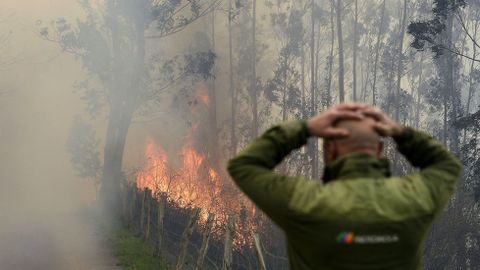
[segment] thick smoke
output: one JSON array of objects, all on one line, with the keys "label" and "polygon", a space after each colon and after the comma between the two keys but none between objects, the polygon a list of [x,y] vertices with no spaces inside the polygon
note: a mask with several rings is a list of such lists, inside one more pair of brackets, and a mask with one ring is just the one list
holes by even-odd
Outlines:
[{"label": "thick smoke", "polygon": [[73,90],[73,83],[86,75],[71,55],[62,54],[58,46],[41,39],[37,32],[37,25],[58,17],[74,18],[82,15],[76,0],[62,0],[20,1],[2,0],[0,4],[0,38],[1,42],[0,67],[0,246],[0,269],[18,270],[39,269],[98,269],[99,264],[109,269],[115,269],[115,262],[93,221],[93,214],[87,210],[93,200],[94,192],[88,180],[78,178],[73,170],[64,147],[73,116],[79,114],[83,114],[84,106]]}]

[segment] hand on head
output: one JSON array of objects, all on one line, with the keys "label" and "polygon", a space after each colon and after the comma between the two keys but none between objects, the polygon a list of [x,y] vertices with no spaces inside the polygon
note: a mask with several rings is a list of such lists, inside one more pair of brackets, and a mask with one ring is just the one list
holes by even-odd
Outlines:
[{"label": "hand on head", "polygon": [[323,112],[319,113],[307,121],[307,126],[310,133],[313,136],[324,138],[345,137],[349,136],[349,131],[345,129],[341,128],[334,127],[334,125],[337,121],[350,119],[351,120],[360,120],[364,118],[364,115],[360,111],[367,109],[368,105],[360,103],[344,103],[330,108]]},{"label": "hand on head", "polygon": [[394,137],[400,135],[403,131],[403,126],[398,123],[392,119],[382,111],[380,109],[372,107],[368,107],[361,112],[366,116],[370,117],[376,120],[374,124],[375,129],[381,136],[386,137]]},{"label": "hand on head", "polygon": [[307,126],[310,133],[313,136],[324,138],[341,137],[347,137],[349,134],[348,130],[334,127],[334,123],[340,120],[344,120],[348,119],[355,120],[361,120],[364,116],[360,111],[366,109],[368,105],[360,103],[342,103],[342,104],[332,107],[327,110],[320,113],[311,118],[307,122]]},{"label": "hand on head", "polygon": [[335,126],[336,123],[343,120],[361,120],[365,117],[369,117],[375,119],[374,127],[378,134],[384,137],[391,136],[397,136],[403,131],[403,127],[389,117],[383,112],[381,110],[362,103],[355,103],[343,103],[332,107],[327,110],[319,113],[307,121],[307,125],[309,132],[313,136],[330,139],[331,138],[342,138],[350,136],[350,131],[344,128]]}]

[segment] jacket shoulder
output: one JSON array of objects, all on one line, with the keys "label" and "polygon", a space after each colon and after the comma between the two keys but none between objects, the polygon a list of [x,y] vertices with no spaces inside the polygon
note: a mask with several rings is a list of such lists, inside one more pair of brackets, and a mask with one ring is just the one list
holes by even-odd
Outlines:
[{"label": "jacket shoulder", "polygon": [[410,219],[414,219],[431,215],[434,209],[434,204],[430,197],[426,195],[428,192],[428,187],[419,183],[412,184],[416,176],[412,176],[408,178],[393,177],[386,179],[358,179],[335,181],[308,191],[308,196],[305,196],[297,206],[305,213],[322,220],[339,220],[359,222],[367,222],[404,221]]}]

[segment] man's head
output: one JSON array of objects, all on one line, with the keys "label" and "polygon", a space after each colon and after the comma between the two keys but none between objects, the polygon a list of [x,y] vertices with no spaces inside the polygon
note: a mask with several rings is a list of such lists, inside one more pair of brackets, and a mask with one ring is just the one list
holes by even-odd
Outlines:
[{"label": "man's head", "polygon": [[383,144],[380,136],[375,129],[376,119],[369,117],[365,117],[362,119],[350,119],[340,120],[333,124],[334,127],[345,129],[349,131],[349,135],[347,137],[337,138],[329,138],[325,139],[323,145],[324,155],[324,159],[327,164],[345,155],[356,152],[366,153],[376,157],[380,157],[383,149]]}]

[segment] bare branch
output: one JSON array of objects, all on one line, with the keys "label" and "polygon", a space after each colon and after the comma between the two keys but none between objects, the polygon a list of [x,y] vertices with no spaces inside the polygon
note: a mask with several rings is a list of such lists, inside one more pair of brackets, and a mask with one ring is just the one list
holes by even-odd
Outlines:
[{"label": "bare branch", "polygon": [[479,45],[474,37],[472,37],[467,28],[462,18],[458,13],[459,12],[455,12],[455,14],[460,24],[467,35],[469,37],[476,47],[480,48],[480,45]]},{"label": "bare branch", "polygon": [[182,78],[186,75],[186,72],[183,72],[176,77],[164,85],[157,89],[151,93],[150,92],[149,99],[150,99],[162,92],[168,89],[174,85],[176,83]]},{"label": "bare branch", "polygon": [[[223,0],[217,0],[212,3],[199,14],[195,17],[191,18],[184,23],[175,26],[167,32],[159,34],[146,35],[145,38],[155,39],[159,38],[163,38],[174,34],[181,31],[187,27],[190,24],[194,22],[213,11],[222,1]],[[183,9],[189,5],[187,4],[178,9],[178,10],[174,12],[170,18],[177,14]]]},{"label": "bare branch", "polygon": [[477,59],[472,57],[459,52],[456,50],[450,48],[443,45],[439,45],[441,48],[446,50],[452,53],[457,55],[468,59],[476,62],[480,62],[480,59]]}]

